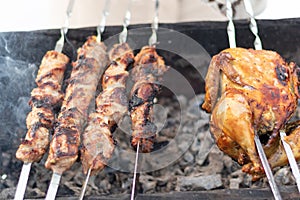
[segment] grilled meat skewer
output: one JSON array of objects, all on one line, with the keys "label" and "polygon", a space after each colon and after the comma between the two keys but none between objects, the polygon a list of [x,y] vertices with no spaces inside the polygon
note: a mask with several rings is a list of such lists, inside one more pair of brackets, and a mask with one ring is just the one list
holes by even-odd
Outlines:
[{"label": "grilled meat skewer", "polygon": [[42,157],[45,153],[48,147],[50,138],[49,137],[52,131],[55,118],[55,114],[54,112],[55,108],[60,106],[63,99],[63,94],[61,90],[61,87],[67,62],[69,62],[69,58],[63,54],[55,51],[48,51],[43,58],[35,81],[38,87],[34,88],[31,93],[31,98],[29,102],[30,106],[32,107],[32,111],[27,115],[26,122],[27,127],[28,131],[25,138],[21,143],[16,153],[16,157],[26,163],[38,162]]},{"label": "grilled meat skewer", "polygon": [[89,169],[92,175],[103,169],[108,160],[111,156],[115,145],[112,136],[111,130],[118,122],[128,110],[128,102],[126,94],[126,82],[129,73],[125,70],[134,62],[134,54],[127,43],[123,43],[121,44],[116,44],[110,52],[109,58],[110,56],[111,63],[103,75],[102,86],[103,91],[99,94],[96,100],[96,104],[97,108],[95,112],[89,115],[89,122],[83,134],[82,139],[81,159],[84,173],[87,174]]},{"label": "grilled meat skewer", "polygon": [[131,144],[135,149],[139,142],[142,153],[143,152],[149,152],[151,151],[156,133],[156,127],[153,121],[153,101],[156,96],[160,90],[160,83],[161,83],[163,74],[167,71],[169,67],[165,65],[163,58],[158,55],[156,51],[155,47],[146,46],[136,55],[134,67],[132,71],[132,80],[135,82],[131,91],[131,98],[129,103],[129,107],[132,124],[132,139]]},{"label": "grilled meat skewer", "polygon": [[73,64],[73,68],[62,106],[57,122],[52,140],[50,144],[50,149],[48,158],[45,164],[46,168],[50,169],[57,174],[61,174],[72,166],[78,156],[78,149],[79,147],[81,134],[88,115],[88,109],[91,101],[94,97],[97,85],[107,63],[107,57],[105,44],[96,41],[96,36],[91,36],[82,47],[78,49],[78,54],[77,61]]}]

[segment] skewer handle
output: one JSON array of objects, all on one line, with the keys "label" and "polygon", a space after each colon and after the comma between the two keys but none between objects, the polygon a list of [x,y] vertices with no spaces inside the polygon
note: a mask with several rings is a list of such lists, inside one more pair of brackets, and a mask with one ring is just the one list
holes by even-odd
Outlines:
[{"label": "skewer handle", "polygon": [[69,26],[69,20],[72,14],[73,9],[75,2],[75,0],[70,0],[68,4],[68,6],[66,12],[66,16],[65,23],[63,29],[64,27],[64,33],[66,34],[68,30]]},{"label": "skewer handle", "polygon": [[65,35],[67,34],[69,26],[69,20],[71,16],[72,12],[75,2],[75,0],[70,0],[68,4],[68,6],[66,12],[66,16],[64,26],[62,26],[61,30],[61,34],[60,39],[56,42],[56,46],[55,46],[54,50],[58,52],[62,52],[63,47],[65,39]]},{"label": "skewer handle", "polygon": [[100,42],[101,42],[101,34],[104,32],[106,24],[106,19],[109,14],[110,0],[106,0],[105,3],[104,8],[102,12],[102,16],[101,21],[98,27],[97,28],[97,41]]},{"label": "skewer handle", "polygon": [[140,144],[138,141],[137,146],[135,161],[134,172],[133,182],[131,194],[131,200],[134,200],[135,196],[136,181],[137,171],[138,162],[139,154],[139,148]]},{"label": "skewer handle", "polygon": [[256,21],[254,17],[254,14],[251,2],[249,1],[251,0],[244,0],[244,3],[246,11],[250,17],[250,29],[254,35],[255,37],[254,46],[256,50],[262,50],[262,43],[260,38],[258,34],[258,29]]},{"label": "skewer handle", "polygon": [[85,181],[83,185],[83,187],[80,195],[79,200],[83,200],[87,186],[91,173],[91,168],[89,168]]},{"label": "skewer handle", "polygon": [[129,4],[126,12],[125,15],[123,23],[123,29],[119,36],[119,43],[125,43],[127,39],[127,32],[128,34],[127,28],[130,23],[131,17],[131,8],[132,0],[129,0]]},{"label": "skewer handle", "polygon": [[149,46],[154,46],[157,42],[157,38],[158,22],[158,18],[159,4],[159,0],[156,0],[155,3],[155,13],[151,27],[152,29],[152,34],[149,39],[148,44],[149,42]]},{"label": "skewer handle", "polygon": [[283,131],[280,131],[280,135],[283,146],[287,155],[288,160],[294,177],[296,181],[297,187],[300,194],[300,174],[298,166],[292,150],[290,146],[284,139],[284,138],[286,135],[287,134]]},{"label": "skewer handle", "polygon": [[32,163],[24,163],[22,167],[21,173],[19,179],[19,180],[16,191],[15,195],[14,200],[23,200],[27,184],[30,171]]},{"label": "skewer handle", "polygon": [[61,177],[61,174],[53,173],[52,176],[51,180],[47,193],[45,200],[55,200],[56,195],[59,185]]},{"label": "skewer handle", "polygon": [[273,193],[275,200],[282,200],[282,198],[280,194],[279,190],[276,184],[274,177],[266,156],[263,149],[262,145],[256,133],[254,139],[257,149],[258,153],[260,158],[267,177],[270,185],[270,187]]},{"label": "skewer handle", "polygon": [[227,35],[228,33],[229,44],[230,48],[235,48],[236,46],[235,29],[233,21],[233,12],[232,7],[231,0],[226,0],[226,15],[229,21],[227,27]]}]

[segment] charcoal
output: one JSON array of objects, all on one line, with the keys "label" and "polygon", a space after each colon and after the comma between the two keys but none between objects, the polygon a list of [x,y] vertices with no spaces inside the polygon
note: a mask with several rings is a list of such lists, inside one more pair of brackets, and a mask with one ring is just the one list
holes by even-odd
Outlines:
[{"label": "charcoal", "polygon": [[209,190],[220,187],[224,184],[222,184],[221,175],[219,174],[214,174],[216,175],[211,175],[195,177],[182,177],[178,178],[178,184],[180,188],[181,191],[187,190],[185,189],[187,188],[202,189]]},{"label": "charcoal", "polygon": [[[168,47],[171,51],[158,50],[160,55],[164,57],[166,63],[188,79],[194,93],[187,92],[186,88],[178,80],[166,79],[165,82],[177,90],[169,91],[164,88],[157,99],[157,103],[155,121],[159,128],[156,141],[159,145],[151,155],[157,153],[153,160],[147,158],[145,162],[149,168],[145,171],[140,172],[141,193],[171,193],[175,191],[196,191],[203,190],[222,191],[218,188],[233,189],[265,189],[270,187],[265,177],[253,183],[251,176],[242,172],[240,165],[216,148],[214,140],[209,131],[209,123],[210,115],[201,109],[204,97],[204,80],[208,65],[211,57],[228,47],[226,31],[227,22],[191,22],[176,24],[163,24],[159,26],[173,30],[161,30],[158,35],[159,41],[158,47]],[[13,198],[22,165],[15,157],[16,150],[26,132],[25,118],[30,109],[28,102],[32,88],[36,87],[34,80],[41,60],[46,51],[54,48],[56,42],[60,35],[60,29],[23,32],[14,32],[0,33],[0,145],[0,199],[9,199]],[[128,115],[113,134],[116,142],[116,149],[113,157],[106,168],[95,176],[91,176],[86,192],[86,196],[120,195],[123,199],[128,197],[132,184],[134,160],[134,153],[130,143],[131,125]],[[283,20],[257,20],[264,48],[275,50],[279,53],[288,61],[294,61],[300,64],[299,43],[300,19],[287,19]],[[39,163],[34,163],[29,178],[25,198],[30,199],[42,198],[47,189],[52,173],[44,167],[45,156]],[[62,197],[78,196],[85,177],[82,173],[80,160],[73,167],[63,174],[58,195]],[[70,29],[67,35],[69,39],[63,50],[73,61],[76,56],[74,50],[83,44],[87,37],[96,33],[96,27]],[[186,52],[173,52],[176,42],[168,43],[170,32],[179,32],[195,40],[201,51],[195,51],[189,45]],[[253,48],[254,37],[249,28],[249,22],[245,20],[235,21],[237,33],[237,45],[242,47]],[[141,48],[140,44],[146,44],[151,31],[150,24],[131,25],[130,30],[147,26],[149,29],[130,33],[128,40],[135,50]],[[288,166],[274,169],[276,182],[281,186],[286,185],[296,185]],[[118,40],[113,41],[108,38],[119,33],[122,27],[118,26],[108,26],[103,34],[103,38],[109,47]],[[162,154],[167,147],[171,147],[166,154]],[[299,108],[294,118],[300,116]],[[115,174],[113,179],[110,174]],[[162,163],[160,167],[154,167]]]}]

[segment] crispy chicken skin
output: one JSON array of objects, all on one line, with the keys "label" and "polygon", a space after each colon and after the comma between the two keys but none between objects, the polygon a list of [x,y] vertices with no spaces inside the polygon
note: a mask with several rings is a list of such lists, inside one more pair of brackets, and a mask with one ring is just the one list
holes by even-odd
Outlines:
[{"label": "crispy chicken skin", "polygon": [[[280,147],[279,134],[279,130],[283,128],[294,112],[297,106],[297,100],[299,96],[298,87],[298,80],[299,68],[293,63],[287,64],[276,52],[264,50],[257,50],[238,48],[231,48],[223,51],[212,58],[206,78],[206,90],[205,101],[202,105],[202,108],[209,112],[212,112],[210,123],[211,131],[215,138],[217,144],[220,149],[243,165],[243,171],[251,174],[254,181],[264,175],[264,171],[257,153],[254,141],[254,136],[256,132],[263,143],[265,152],[268,158],[276,153]],[[273,167],[274,158],[270,162]],[[222,96],[218,100],[218,93]]]},{"label": "crispy chicken skin", "polygon": [[56,173],[61,174],[72,166],[75,161],[77,160],[81,135],[88,116],[88,109],[93,98],[94,98],[97,86],[101,76],[107,64],[108,60],[106,52],[106,46],[102,43],[98,43],[95,36],[91,36],[82,47],[78,49],[78,54],[77,61],[73,63],[73,67],[60,113],[57,120],[52,140],[50,144],[49,155],[45,165],[49,169]]},{"label": "crispy chicken skin", "polygon": [[69,58],[63,54],[55,51],[48,51],[43,58],[35,81],[38,86],[32,90],[31,94],[31,98],[29,104],[32,108],[31,112],[27,115],[26,122],[27,128],[28,130],[24,140],[21,143],[16,153],[16,157],[26,163],[37,162],[40,160],[45,153],[48,147],[50,138],[50,133],[52,132],[53,126],[55,119],[55,108],[60,106],[63,99],[63,94],[61,90],[61,86],[63,79],[66,66],[69,61]]},{"label": "crispy chicken skin", "polygon": [[109,55],[111,63],[105,72],[102,79],[102,87],[103,91],[99,94],[96,100],[96,112],[90,114],[88,124],[82,136],[81,159],[84,173],[87,174],[88,170],[91,169],[91,174],[95,174],[104,168],[108,160],[112,155],[115,146],[111,130],[128,111],[128,99],[126,95],[126,81],[129,75],[127,68],[134,62],[134,56],[133,52],[127,43],[115,44]]}]

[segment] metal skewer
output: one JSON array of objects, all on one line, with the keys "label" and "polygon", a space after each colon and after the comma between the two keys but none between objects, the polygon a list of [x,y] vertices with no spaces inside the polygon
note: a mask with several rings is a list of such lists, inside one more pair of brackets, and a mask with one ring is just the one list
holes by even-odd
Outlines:
[{"label": "metal skewer", "polygon": [[[297,185],[299,193],[300,191],[300,176],[299,169],[296,162],[293,152],[290,146],[284,139],[284,138],[286,135],[284,130],[280,130],[280,137],[285,151],[290,165],[292,170],[293,175],[295,178]],[[262,49],[262,43],[258,34],[258,29],[256,21],[254,17],[254,14],[251,2],[249,1],[251,0],[244,0],[244,3],[246,11],[250,17],[250,29],[254,35],[255,36],[255,40],[254,43],[255,49],[260,50]]]},{"label": "metal skewer", "polygon": [[109,14],[110,2],[110,0],[106,0],[105,3],[104,8],[102,12],[102,16],[101,21],[99,25],[98,27],[97,25],[97,42],[101,42],[102,38],[102,35],[100,35],[104,32],[106,24],[106,19]]},{"label": "metal skewer", "polygon": [[19,180],[16,191],[15,195],[14,200],[22,200],[24,197],[25,192],[28,180],[31,167],[32,163],[24,163],[22,167],[21,173],[19,179]]},{"label": "metal skewer", "polygon": [[90,176],[91,172],[91,168],[89,168],[85,181],[83,185],[83,187],[81,191],[81,193],[79,199],[79,200],[83,200],[84,196],[87,186]]},{"label": "metal skewer", "polygon": [[233,13],[231,0],[226,0],[226,17],[227,17],[229,21],[228,22],[227,31],[229,42],[229,46],[232,48],[236,47],[235,29],[235,27],[233,21]]},{"label": "metal skewer", "polygon": [[296,161],[292,150],[290,146],[284,139],[284,138],[286,135],[287,134],[283,131],[280,131],[280,135],[282,143],[286,153],[291,169],[295,179],[297,186],[299,192],[300,190],[300,175],[298,166]]},{"label": "metal skewer", "polygon": [[[25,192],[31,168],[32,163],[24,163],[22,167],[22,168],[16,191],[15,195],[14,200],[22,200],[24,197]],[[61,29],[61,35],[59,39],[56,43],[54,50],[58,52],[62,52],[65,40],[65,36],[67,33],[69,25],[69,18],[71,17],[72,11],[75,1],[76,0],[70,0],[66,11],[66,17],[64,26]]]},{"label": "metal skewer", "polygon": [[[264,151],[262,145],[256,132],[255,133],[254,140],[258,153],[270,185],[270,187],[274,196],[275,200],[282,200],[279,190],[277,186],[271,169]],[[227,29],[229,40],[230,48],[235,48],[236,46],[235,36],[234,25],[232,21],[232,7],[231,2],[230,0],[226,0],[226,15],[229,20],[229,21]],[[253,12],[251,4],[249,0],[244,0],[244,2],[248,2],[244,4],[247,4],[246,9],[249,14],[250,13],[251,18],[251,22],[250,26],[251,30],[254,34],[256,36],[255,43],[255,47],[258,49],[262,49],[261,40],[259,39],[257,26],[255,20],[253,16]]]},{"label": "metal skewer", "polygon": [[65,20],[64,25],[61,29],[61,36],[59,40],[57,42],[55,47],[55,51],[60,52],[62,52],[63,47],[65,40],[65,35],[67,34],[69,26],[69,20],[72,14],[72,12],[75,2],[75,0],[70,0],[66,11],[66,16]]},{"label": "metal skewer", "polygon": [[[66,17],[64,25],[61,29],[61,36],[59,40],[57,42],[55,47],[55,51],[61,52],[63,48],[64,43],[66,34],[67,34],[69,26],[69,20],[72,14],[72,12],[75,2],[75,0],[70,0],[66,11]],[[47,194],[45,199],[48,200],[53,200],[55,199],[59,184],[61,178],[61,174],[53,173],[52,175],[50,184],[48,188]]]},{"label": "metal skewer", "polygon": [[130,23],[131,17],[131,8],[132,0],[129,0],[128,7],[126,11],[125,16],[123,22],[123,29],[119,36],[119,43],[125,43],[127,40],[128,31],[127,29]]},{"label": "metal skewer", "polygon": [[276,200],[280,200],[282,199],[278,188],[275,181],[274,176],[273,176],[271,168],[269,164],[266,156],[261,143],[259,139],[259,138],[255,132],[254,140],[258,151],[258,153],[260,158],[264,169],[268,180],[269,182],[270,187],[273,193],[274,197]]},{"label": "metal skewer", "polygon": [[47,194],[45,200],[54,200],[56,196],[60,181],[61,178],[61,174],[55,173],[53,173],[52,176],[50,184],[48,188]]},{"label": "metal skewer", "polygon": [[[152,24],[151,23],[152,34],[148,40],[149,46],[155,46],[157,43],[157,38],[158,22],[159,0],[156,0],[155,3],[155,12]],[[136,181],[137,171],[138,164],[139,152],[139,148],[140,142],[138,142],[137,145],[136,156],[134,170],[133,182],[132,187],[131,196],[131,200],[134,200],[135,196]]]},{"label": "metal skewer", "polygon": [[139,143],[138,141],[137,146],[135,161],[134,172],[133,181],[131,195],[131,200],[134,200],[135,196],[136,181],[137,173],[138,162],[139,154]]},{"label": "metal skewer", "polygon": [[152,30],[152,34],[150,38],[149,39],[148,44],[149,42],[149,46],[155,46],[157,42],[157,36],[158,24],[158,20],[159,4],[159,0],[156,0],[155,3],[155,13],[153,21],[151,26]]},{"label": "metal skewer", "polygon": [[258,29],[256,21],[254,17],[254,14],[251,2],[249,1],[251,0],[244,0],[244,3],[246,11],[250,17],[250,29],[254,35],[255,37],[254,46],[256,50],[262,50],[262,43],[258,34]]},{"label": "metal skewer", "polygon": [[[109,14],[110,0],[106,0],[105,3],[104,8],[102,12],[102,16],[101,21],[99,25],[98,27],[97,25],[97,42],[101,42],[102,38],[102,33],[104,32],[106,24],[106,18]],[[83,200],[84,196],[87,186],[91,173],[91,167],[90,167],[86,176],[86,178],[82,187],[81,192],[79,199],[79,200]]]}]

